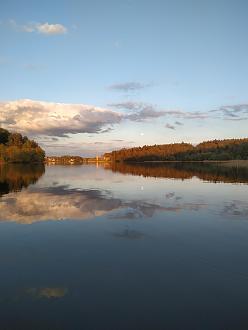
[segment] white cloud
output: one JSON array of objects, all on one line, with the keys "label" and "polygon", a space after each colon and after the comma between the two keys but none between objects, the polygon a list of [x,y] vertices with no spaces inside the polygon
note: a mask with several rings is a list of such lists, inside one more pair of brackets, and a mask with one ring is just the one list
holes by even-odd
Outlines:
[{"label": "white cloud", "polygon": [[38,24],[36,25],[36,29],[39,33],[51,35],[58,34],[65,34],[67,32],[67,28],[61,24],[53,24],[46,23],[42,24]]},{"label": "white cloud", "polygon": [[20,25],[15,22],[16,21],[12,19],[8,21],[10,25],[14,30],[19,31],[30,33],[34,33],[34,32],[47,35],[52,35],[65,34],[67,33],[67,29],[64,25],[56,23],[57,24],[49,24],[48,22],[42,23],[32,22],[24,25]]},{"label": "white cloud", "polygon": [[0,124],[4,127],[11,130],[19,131],[25,134],[38,135],[45,135],[65,137],[69,134],[84,133],[100,133],[105,128],[120,122],[122,118],[120,114],[117,112],[102,108],[83,104],[70,104],[46,102],[25,99],[14,101],[4,102],[0,103]]}]

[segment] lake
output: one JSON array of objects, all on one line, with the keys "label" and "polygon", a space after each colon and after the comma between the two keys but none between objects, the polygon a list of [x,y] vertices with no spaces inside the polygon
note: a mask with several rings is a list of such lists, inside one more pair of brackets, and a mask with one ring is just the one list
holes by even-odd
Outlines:
[{"label": "lake", "polygon": [[169,163],[165,164],[149,164],[102,166],[89,165],[77,166],[34,166],[12,165],[0,167],[0,329],[7,329],[160,329],[212,329],[248,329],[248,168],[218,164]]}]

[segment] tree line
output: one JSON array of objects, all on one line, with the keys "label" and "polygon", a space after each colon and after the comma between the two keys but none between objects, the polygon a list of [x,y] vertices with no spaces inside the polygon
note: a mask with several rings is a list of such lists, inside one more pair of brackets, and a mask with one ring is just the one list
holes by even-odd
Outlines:
[{"label": "tree line", "polygon": [[23,136],[19,133],[12,133],[5,129],[0,128],[0,163],[10,162],[15,163],[30,163],[39,162],[39,163],[44,161],[45,153],[43,149],[33,140],[29,140],[27,136]]},{"label": "tree line", "polygon": [[125,148],[120,150],[105,154],[105,158],[108,158],[114,162],[132,162],[155,161],[190,161],[223,160],[248,159],[248,138],[242,139],[229,139],[205,141],[195,146],[191,144],[182,142],[182,143],[156,145],[130,148]]}]

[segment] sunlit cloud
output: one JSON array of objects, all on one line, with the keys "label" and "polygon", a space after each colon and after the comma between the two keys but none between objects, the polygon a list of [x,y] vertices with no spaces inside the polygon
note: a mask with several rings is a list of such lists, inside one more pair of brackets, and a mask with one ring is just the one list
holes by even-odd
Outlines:
[{"label": "sunlit cloud", "polygon": [[108,129],[108,126],[121,122],[122,116],[117,112],[102,108],[83,104],[72,104],[58,103],[35,101],[27,99],[0,103],[0,122],[2,126],[11,130],[19,131],[26,134],[36,135],[47,135],[61,137],[69,136],[67,134],[86,133],[99,133],[103,130]]},{"label": "sunlit cloud", "polygon": [[[165,128],[175,130],[184,125],[186,121],[196,121],[221,120],[237,122],[248,119],[248,105],[224,106],[214,110],[204,111],[185,111],[178,109],[164,109],[149,103],[133,101],[114,103],[110,104],[106,107],[99,107],[92,105],[81,104],[59,103],[24,99],[22,100],[0,102],[0,125],[5,128],[11,131],[18,131],[35,139],[44,147],[48,154],[71,153],[71,149],[76,154],[94,156],[96,152],[101,154],[108,151],[130,146],[131,142],[127,140],[120,141],[123,137],[117,138],[114,142],[111,132],[116,129],[118,124],[129,125],[133,122],[139,124],[150,122],[158,123],[160,118],[165,118]],[[98,139],[89,144],[88,141],[76,141],[68,138],[81,133],[94,134],[89,137],[92,138],[97,134],[105,134],[103,139],[98,135]],[[141,132],[144,130],[140,127]]]},{"label": "sunlit cloud", "polygon": [[54,35],[65,34],[67,33],[67,29],[64,25],[56,23],[57,24],[49,24],[48,22],[42,23],[33,22],[21,25],[21,24],[16,23],[16,21],[12,19],[10,21],[9,19],[9,24],[14,30],[22,32],[32,33],[36,32],[37,33],[48,35]]},{"label": "sunlit cloud", "polygon": [[40,24],[36,24],[36,31],[43,34],[53,35],[56,34],[65,34],[67,32],[67,28],[61,24],[52,24],[46,23],[42,24],[38,23]]}]

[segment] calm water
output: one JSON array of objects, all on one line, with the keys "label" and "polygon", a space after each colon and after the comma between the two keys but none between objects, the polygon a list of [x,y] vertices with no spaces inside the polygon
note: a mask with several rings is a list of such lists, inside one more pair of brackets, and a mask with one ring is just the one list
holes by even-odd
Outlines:
[{"label": "calm water", "polygon": [[18,166],[0,167],[0,329],[173,329],[203,330],[208,329],[248,329],[248,169],[213,165],[169,164],[168,165],[146,166],[117,165],[113,168],[90,166],[67,166],[29,167]]}]

